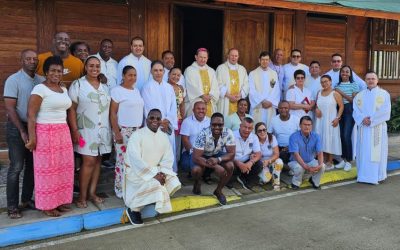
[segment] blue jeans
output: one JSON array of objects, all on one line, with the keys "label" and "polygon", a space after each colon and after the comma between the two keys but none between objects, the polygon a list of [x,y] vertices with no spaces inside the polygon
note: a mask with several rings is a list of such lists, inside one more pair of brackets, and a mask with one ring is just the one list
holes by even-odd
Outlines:
[{"label": "blue jeans", "polygon": [[352,134],[353,128],[355,123],[352,115],[353,111],[353,108],[352,103],[348,103],[344,105],[344,109],[340,122],[340,130],[342,149],[342,157],[347,161],[352,161],[353,158],[352,153],[353,153],[351,136]]},{"label": "blue jeans", "polygon": [[32,152],[25,148],[25,144],[22,139],[18,129],[12,122],[8,121],[6,133],[8,148],[10,164],[7,175],[7,206],[9,210],[11,209],[18,208],[19,200],[19,179],[21,171],[24,169],[23,185],[22,188],[21,202],[26,202],[32,199],[33,192],[34,186],[33,163],[33,157]]},{"label": "blue jeans", "polygon": [[189,151],[185,151],[181,154],[180,163],[179,161],[180,169],[185,172],[190,172],[191,170],[194,166],[194,164],[192,160],[192,154],[189,153]]}]

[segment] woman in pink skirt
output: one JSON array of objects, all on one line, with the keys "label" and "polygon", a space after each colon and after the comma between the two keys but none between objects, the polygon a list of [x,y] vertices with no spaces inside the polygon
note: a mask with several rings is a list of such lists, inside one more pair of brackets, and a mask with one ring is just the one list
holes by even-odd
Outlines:
[{"label": "woman in pink skirt", "polygon": [[66,88],[60,85],[60,83],[63,73],[63,62],[61,58],[57,56],[51,56],[44,63],[43,70],[47,79],[43,83],[36,85],[32,91],[29,102],[28,113],[28,124],[29,140],[25,147],[33,151],[34,167],[35,197],[35,205],[37,209],[41,210],[47,215],[53,217],[61,216],[61,212],[67,212],[71,210],[70,203],[72,204],[73,192],[74,163],[72,142],[70,132],[66,120],[67,114],[66,112],[70,107],[72,103]]}]

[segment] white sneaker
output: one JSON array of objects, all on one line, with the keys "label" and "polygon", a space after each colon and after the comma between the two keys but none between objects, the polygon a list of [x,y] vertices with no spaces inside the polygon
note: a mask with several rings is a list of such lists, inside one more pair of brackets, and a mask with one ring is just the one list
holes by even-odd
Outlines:
[{"label": "white sneaker", "polygon": [[351,163],[350,162],[346,162],[345,165],[344,170],[346,171],[350,171],[352,167]]},{"label": "white sneaker", "polygon": [[343,159],[341,162],[335,165],[335,168],[340,169],[344,168],[345,166],[345,162]]}]

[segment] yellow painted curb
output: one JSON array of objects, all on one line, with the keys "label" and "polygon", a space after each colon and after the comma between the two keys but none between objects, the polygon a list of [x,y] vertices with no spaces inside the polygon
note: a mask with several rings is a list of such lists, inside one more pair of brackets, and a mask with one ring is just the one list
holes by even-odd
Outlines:
[{"label": "yellow painted curb", "polygon": [[[178,212],[186,210],[197,209],[212,206],[219,204],[218,200],[215,197],[211,196],[185,196],[183,197],[179,197],[171,199],[172,208],[172,212],[170,213],[177,212]],[[228,202],[241,199],[239,196],[228,196],[226,197]]]},{"label": "yellow painted curb", "polygon": [[[329,183],[340,181],[353,179],[356,178],[357,174],[357,168],[353,166],[351,170],[349,171],[339,170],[335,170],[329,171],[324,173],[321,179],[320,184],[324,184]],[[312,185],[307,181],[303,181],[301,187],[308,187]]]}]

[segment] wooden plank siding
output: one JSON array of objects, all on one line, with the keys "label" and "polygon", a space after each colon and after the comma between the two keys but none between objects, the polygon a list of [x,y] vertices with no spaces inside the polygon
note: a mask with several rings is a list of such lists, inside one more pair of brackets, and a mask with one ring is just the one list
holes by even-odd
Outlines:
[{"label": "wooden plank siding", "polygon": [[294,20],[294,14],[287,14],[275,13],[274,18],[273,28],[272,47],[271,54],[274,50],[279,48],[283,50],[284,54],[285,61],[289,60],[290,55],[290,51],[292,50],[294,43],[294,32],[293,28]]},{"label": "wooden plank siding", "polygon": [[[26,48],[37,49],[37,29],[36,8],[34,0],[18,0],[14,1],[0,0],[0,63],[0,93],[3,97],[4,83],[7,77],[14,73],[21,67],[20,58],[20,52]],[[0,148],[6,147],[5,127],[7,119],[3,98],[0,98]]]}]

